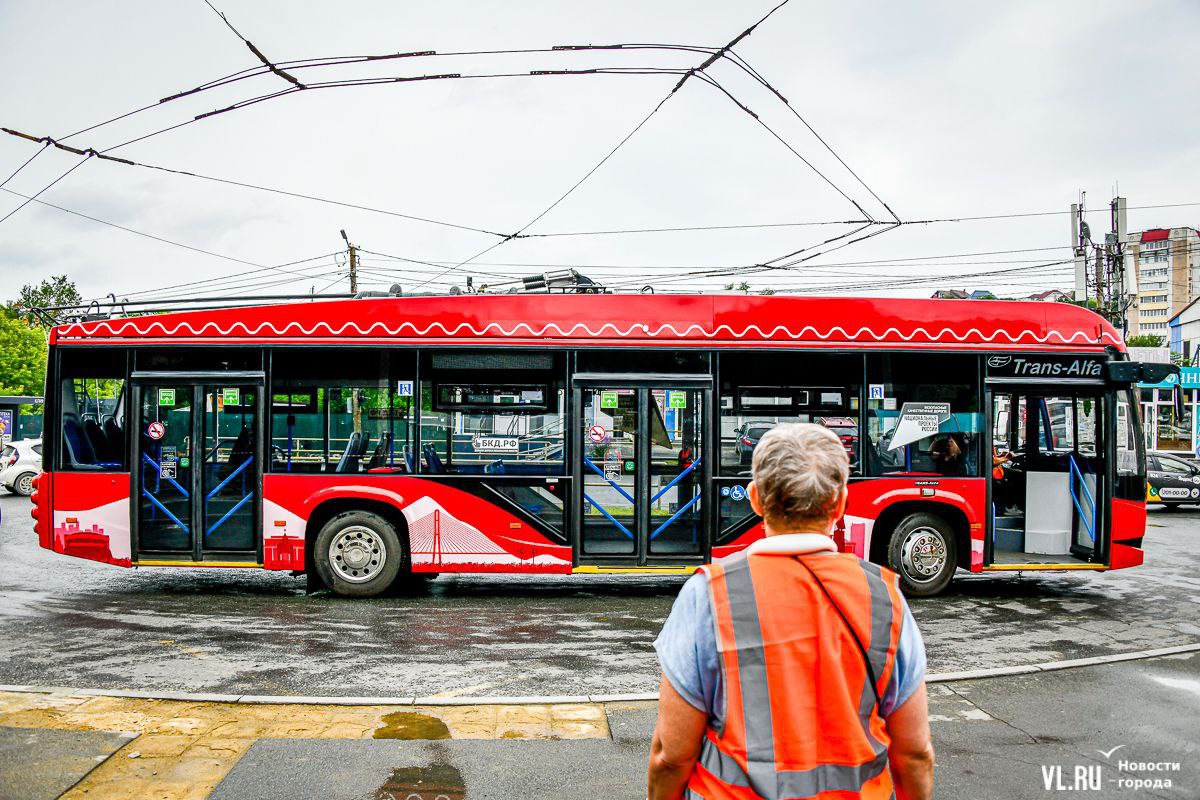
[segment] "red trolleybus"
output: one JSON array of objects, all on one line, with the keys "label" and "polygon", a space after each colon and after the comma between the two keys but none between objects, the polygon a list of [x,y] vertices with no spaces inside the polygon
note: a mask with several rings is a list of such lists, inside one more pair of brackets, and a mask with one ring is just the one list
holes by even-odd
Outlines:
[{"label": "red trolleybus", "polygon": [[1107,322],[1085,309],[1054,303],[717,296],[471,295],[347,300],[103,320],[58,326],[51,333],[44,460],[32,511],[42,548],[121,566],[247,567],[300,572],[344,595],[374,595],[409,574],[462,572],[548,573],[687,570],[745,547],[764,533],[746,498],[752,450],[765,429],[787,420],[828,425],[844,442],[853,464],[848,511],[836,531],[840,548],[897,569],[911,595],[930,595],[945,589],[956,570],[1106,570],[1140,565],[1145,524],[1145,462],[1138,410],[1130,387],[1164,369],[1128,361],[1121,338]]}]

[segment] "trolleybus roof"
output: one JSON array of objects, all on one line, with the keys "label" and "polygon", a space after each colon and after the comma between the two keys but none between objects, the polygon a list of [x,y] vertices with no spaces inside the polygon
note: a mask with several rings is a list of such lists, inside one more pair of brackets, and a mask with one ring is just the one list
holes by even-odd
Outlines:
[{"label": "trolleybus roof", "polygon": [[72,323],[53,328],[51,343],[259,344],[380,343],[626,345],[638,346],[849,347],[1068,350],[1125,349],[1120,335],[1103,317],[1083,308],[1059,302],[721,295],[572,295],[478,295],[393,297],[309,302],[175,313]]}]

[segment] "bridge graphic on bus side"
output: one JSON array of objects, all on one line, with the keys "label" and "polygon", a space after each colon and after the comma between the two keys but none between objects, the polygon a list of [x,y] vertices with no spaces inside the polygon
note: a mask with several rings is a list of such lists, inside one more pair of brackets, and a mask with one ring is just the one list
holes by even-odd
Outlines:
[{"label": "bridge graphic on bus side", "polygon": [[570,562],[546,551],[543,545],[502,536],[488,536],[477,528],[457,518],[430,497],[422,497],[402,510],[408,523],[410,552],[414,567],[425,566],[433,571],[442,568],[460,569],[465,566],[484,571],[545,571],[546,567],[569,566]]}]

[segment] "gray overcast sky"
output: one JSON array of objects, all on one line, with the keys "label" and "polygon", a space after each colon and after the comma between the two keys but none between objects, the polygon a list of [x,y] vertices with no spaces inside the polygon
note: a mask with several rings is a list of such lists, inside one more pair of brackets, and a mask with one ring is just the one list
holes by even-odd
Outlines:
[{"label": "gray overcast sky", "polygon": [[[793,0],[737,47],[902,219],[1065,210],[1083,188],[1092,207],[1105,207],[1116,182],[1131,206],[1195,202],[1191,207],[1130,211],[1130,229],[1200,224],[1200,91],[1194,55],[1200,12],[1196,2],[818,3]],[[677,76],[597,75],[416,82],[301,92],[200,121],[112,152],[129,159],[505,233],[521,229],[580,178],[665,97]],[[65,272],[87,297],[132,293],[211,279],[226,281],[148,294],[346,291],[345,268],[332,256],[286,267],[289,273],[263,269],[343,249],[339,228],[367,250],[453,267],[498,240],[492,236],[91,159],[41,196],[47,203],[248,263],[187,251],[32,202],[0,226],[0,296],[14,296],[20,285]],[[0,126],[57,137],[259,63],[202,0],[56,4],[2,0],[0,4]],[[529,233],[857,219],[855,208],[717,89],[693,79],[577,191],[529,229]],[[340,55],[534,48],[583,43],[724,44],[776,4],[770,2],[306,2],[213,0],[239,30],[275,62]],[[1001,295],[1070,284],[1070,267],[1020,270],[1067,257],[1068,218],[1061,215],[901,228],[785,271],[747,277],[754,287],[808,290],[945,275],[945,280],[852,292],[920,296],[944,286],[987,287]],[[480,282],[568,265],[612,285],[711,290],[731,279],[671,279],[684,271],[759,263],[851,230],[836,225],[676,233],[555,237],[512,241],[424,286],[443,288],[471,273]],[[639,51],[440,57],[295,71],[302,82],[362,77],[600,67],[687,68],[703,55]],[[288,88],[284,79],[269,74],[160,106],[67,141],[101,150],[244,99]],[[710,74],[876,217],[888,216],[773,96],[726,62]],[[443,270],[365,254],[362,288],[415,287]],[[80,160],[50,148],[4,188],[30,196]],[[39,149],[32,143],[0,134],[0,181]],[[926,257],[1022,248],[1055,248],[1022,253],[931,260]],[[0,217],[24,201],[0,190]],[[1107,213],[1095,213],[1093,231],[1107,230]],[[1006,269],[991,278],[948,277]],[[878,266],[845,263],[918,259]]]}]

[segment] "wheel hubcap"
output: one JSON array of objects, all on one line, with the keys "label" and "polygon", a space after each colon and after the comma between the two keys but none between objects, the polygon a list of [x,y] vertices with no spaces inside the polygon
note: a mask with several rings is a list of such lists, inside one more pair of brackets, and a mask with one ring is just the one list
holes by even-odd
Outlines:
[{"label": "wheel hubcap", "polygon": [[378,574],[386,563],[387,556],[386,547],[382,539],[374,530],[361,526],[350,526],[340,531],[331,542],[328,553],[330,565],[339,578],[352,583],[362,583],[370,580]]},{"label": "wheel hubcap", "polygon": [[914,530],[907,535],[902,546],[902,566],[907,576],[916,583],[924,583],[935,579],[944,570],[947,560],[947,549],[945,540],[938,531],[923,527]]},{"label": "wheel hubcap", "polygon": [[18,488],[20,492],[27,495],[32,493],[33,483],[32,476],[22,476],[18,482]]}]

